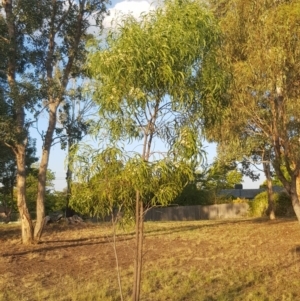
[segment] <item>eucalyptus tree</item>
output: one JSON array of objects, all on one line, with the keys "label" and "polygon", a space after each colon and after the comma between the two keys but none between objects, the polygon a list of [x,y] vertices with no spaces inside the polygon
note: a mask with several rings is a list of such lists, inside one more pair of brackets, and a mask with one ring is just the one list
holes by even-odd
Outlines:
[{"label": "eucalyptus tree", "polygon": [[[1,136],[0,138],[1,142],[11,149],[15,156],[17,168],[17,206],[20,214],[22,233],[22,239],[24,243],[31,243],[33,239],[33,227],[30,215],[27,207],[25,194],[26,188],[26,149],[28,141],[28,128],[29,124],[25,117],[25,111],[36,99],[36,91],[33,85],[26,80],[22,81],[20,76],[31,63],[25,59],[30,56],[30,52],[24,41],[24,28],[26,24],[30,27],[30,31],[36,30],[39,22],[33,22],[31,13],[35,13],[39,16],[39,7],[34,5],[30,11],[24,8],[28,5],[28,1],[19,1],[16,3],[11,0],[3,0],[1,8],[2,11],[0,19],[1,26],[0,29],[1,38],[0,42],[1,52],[1,79],[2,108],[6,107],[1,113]],[[21,19],[24,21],[22,24]]]},{"label": "eucalyptus tree", "polygon": [[45,90],[46,98],[44,104],[49,115],[49,120],[46,132],[43,138],[43,150],[38,174],[39,181],[37,199],[37,219],[34,234],[35,240],[39,240],[41,236],[43,228],[45,212],[45,207],[44,203],[46,184],[46,176],[51,146],[53,142],[53,137],[57,122],[57,110],[64,100],[70,77],[79,77],[83,72],[81,62],[85,60],[86,54],[86,43],[90,36],[88,32],[94,18],[96,25],[100,26],[106,11],[106,0],[76,0],[65,3],[61,1],[49,1],[48,6],[48,15],[43,21],[43,25],[38,34],[39,38],[33,37],[32,42],[41,52],[42,69],[39,75],[42,80],[39,80],[42,90]]},{"label": "eucalyptus tree", "polygon": [[[32,215],[33,214],[34,214],[36,206],[36,194],[38,183],[38,164],[36,163],[30,166],[27,171],[26,178],[26,199],[28,208]],[[50,200],[54,190],[54,187],[55,173],[49,169],[47,169],[47,174],[46,191],[45,196],[46,200]],[[52,204],[46,203],[46,210],[47,208],[48,210],[51,205]]]},{"label": "eucalyptus tree", "polygon": [[[244,128],[250,127],[256,130],[252,132],[256,139],[264,143],[274,155],[270,158],[276,174],[291,197],[293,206],[298,219],[300,222],[300,205],[299,201],[300,189],[299,117],[300,111],[299,105],[300,87],[299,83],[300,51],[300,42],[298,38],[300,33],[300,1],[275,1],[233,0],[218,2],[217,14],[220,18],[220,24],[223,30],[224,40],[222,49],[223,57],[227,63],[232,73],[233,81],[229,93],[232,101],[231,106],[233,112],[244,120]],[[238,118],[230,119],[231,123],[239,122]],[[282,170],[286,167],[288,178]]]},{"label": "eucalyptus tree", "polygon": [[[2,184],[1,191],[5,201],[5,205],[12,208],[15,208],[14,199],[14,190],[16,185],[17,175],[17,165],[15,156],[11,148],[5,145],[2,141],[0,151],[0,183]],[[30,139],[26,147],[25,154],[26,174],[28,174],[32,164],[36,162],[39,159],[35,156],[36,152],[35,140]]]},{"label": "eucalyptus tree", "polygon": [[69,206],[69,202],[71,195],[71,189],[73,177],[73,170],[71,157],[72,155],[72,148],[84,138],[88,134],[89,130],[94,123],[93,119],[96,112],[96,107],[94,101],[86,95],[85,89],[86,83],[82,80],[80,80],[80,84],[74,79],[72,86],[68,89],[63,102],[61,104],[58,110],[59,114],[58,117],[61,127],[56,127],[56,133],[60,140],[61,148],[67,151],[67,167],[66,178],[67,184],[65,213],[67,218],[75,214],[74,210]]},{"label": "eucalyptus tree", "polygon": [[[273,197],[272,178],[273,174],[272,161],[274,157],[274,152],[271,146],[266,142],[259,129],[251,124],[248,123],[248,116],[245,114],[241,114],[233,107],[229,107],[222,112],[221,123],[217,126],[209,126],[205,128],[206,140],[217,142],[217,161],[223,165],[238,164],[238,169],[243,175],[248,177],[253,181],[257,181],[260,177],[260,172],[263,172],[266,178],[268,202],[268,208],[267,212],[270,218],[271,219],[275,219],[275,203]],[[236,117],[238,113],[239,118]]]},{"label": "eucalyptus tree", "polygon": [[226,118],[234,119],[235,113],[233,113],[224,118],[222,128],[218,129],[222,136],[215,136],[213,140],[218,142],[217,152],[219,161],[222,162],[233,162],[239,165],[239,170],[243,175],[248,177],[253,181],[257,181],[260,177],[260,171],[266,176],[266,184],[268,200],[268,208],[266,212],[271,220],[275,219],[275,204],[273,196],[273,190],[272,179],[273,175],[272,160],[274,157],[273,149],[263,141],[256,131],[253,131],[247,127],[241,127],[233,131],[233,125],[231,124],[229,129]]},{"label": "eucalyptus tree", "polygon": [[[3,0],[4,24],[1,28],[1,43],[7,53],[4,71],[8,87],[6,91],[6,101],[10,105],[11,117],[6,124],[6,142],[13,150],[17,159],[18,177],[17,185],[18,191],[18,205],[22,222],[22,236],[24,244],[40,240],[43,227],[45,211],[44,201],[46,188],[46,177],[51,147],[54,142],[54,135],[57,124],[57,117],[58,109],[64,99],[70,78],[79,77],[83,71],[81,62],[85,60],[86,54],[85,42],[90,38],[89,28],[94,25],[100,26],[106,11],[106,0],[71,0],[67,1],[51,0],[25,0],[21,1]],[[37,219],[34,229],[26,206],[25,191],[25,151],[29,129],[38,116],[48,114],[48,124],[41,137],[43,141],[42,153],[38,176],[39,182],[37,193]],[[15,129],[11,132],[7,129]]]},{"label": "eucalyptus tree", "polygon": [[[149,205],[165,204],[171,199],[165,195],[175,196],[179,193],[175,186],[182,187],[188,176],[182,176],[183,183],[179,185],[180,180],[173,181],[159,168],[159,164],[164,164],[167,171],[176,170],[178,175],[173,177],[181,178],[180,174],[187,175],[186,168],[192,164],[201,151],[200,138],[201,133],[200,126],[206,116],[210,123],[213,119],[211,113],[221,106],[218,94],[225,84],[225,77],[215,58],[216,48],[219,41],[219,32],[213,17],[204,7],[203,3],[188,0],[180,1],[166,1],[162,7],[142,16],[137,20],[130,16],[123,19],[119,26],[109,32],[104,46],[99,50],[93,49],[88,61],[88,69],[95,82],[94,99],[100,105],[99,114],[111,141],[140,141],[140,153],[132,160],[137,167],[129,168],[127,177],[136,178],[140,181],[133,186],[135,193],[135,211],[136,237],[134,275],[133,300],[139,300],[142,263],[143,229],[143,219],[145,208]],[[158,144],[164,145],[167,150],[167,157],[159,159],[162,151]],[[155,190],[155,181],[159,183]]]}]

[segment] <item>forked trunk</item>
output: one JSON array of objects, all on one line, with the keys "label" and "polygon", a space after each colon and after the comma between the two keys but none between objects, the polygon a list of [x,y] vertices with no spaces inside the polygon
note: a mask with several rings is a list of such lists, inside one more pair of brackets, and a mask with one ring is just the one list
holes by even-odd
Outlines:
[{"label": "forked trunk", "polygon": [[40,239],[43,231],[44,226],[45,210],[45,202],[46,182],[46,178],[48,165],[49,161],[50,153],[54,130],[56,125],[56,113],[58,105],[58,101],[57,103],[51,103],[49,106],[49,118],[48,129],[45,138],[42,155],[41,161],[39,169],[38,180],[38,188],[36,208],[37,219],[34,231],[34,238],[37,243]]},{"label": "forked trunk", "polygon": [[[136,221],[136,239],[134,269],[134,277],[133,290],[132,301],[140,301],[141,274],[142,270],[143,252],[144,216],[144,205],[139,191],[136,191],[136,206],[135,210],[136,218],[135,223]],[[158,97],[155,105],[153,114],[151,118],[148,123],[147,130],[145,130],[144,142],[143,144],[142,159],[148,162],[150,157],[152,141],[154,134],[153,129],[155,128],[155,124],[158,113],[160,101],[160,97]]]},{"label": "forked trunk", "polygon": [[26,182],[25,159],[25,146],[21,145],[18,147],[18,151],[16,155],[17,163],[17,205],[20,216],[21,222],[22,236],[22,240],[23,244],[29,244],[33,243],[33,227],[30,215],[27,207],[26,200]]}]

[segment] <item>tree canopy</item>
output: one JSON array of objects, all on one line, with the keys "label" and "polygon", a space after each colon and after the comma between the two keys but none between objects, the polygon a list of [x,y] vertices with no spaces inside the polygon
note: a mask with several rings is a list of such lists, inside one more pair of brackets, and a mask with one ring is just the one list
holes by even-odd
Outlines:
[{"label": "tree canopy", "polygon": [[[300,168],[299,133],[299,71],[300,46],[298,37],[300,32],[299,22],[300,14],[300,8],[299,1],[259,1],[249,0],[245,1],[233,0],[216,2],[215,11],[219,18],[224,37],[222,46],[223,60],[232,74],[232,82],[230,88],[227,92],[231,98],[230,110],[225,113],[223,132],[226,136],[226,130],[233,133],[238,129],[239,134],[235,140],[232,134],[227,141],[235,141],[237,148],[241,142],[249,141],[247,155],[249,155],[249,150],[256,151],[258,146],[263,146],[260,151],[268,151],[269,160],[272,164],[278,177],[292,198],[295,211],[300,219],[299,202],[297,194]],[[286,166],[290,178],[286,177],[281,168],[282,164]]]},{"label": "tree canopy", "polygon": [[[0,127],[5,130],[0,132],[0,139],[11,148],[16,158],[18,175],[17,179],[18,207],[22,222],[22,237],[24,243],[31,243],[40,239],[44,225],[47,173],[50,151],[55,139],[57,120],[59,106],[64,110],[66,92],[69,87],[70,78],[84,77],[83,62],[87,54],[86,43],[92,35],[87,31],[91,25],[97,25],[101,30],[101,24],[106,12],[106,0],[72,0],[68,1],[48,0],[17,1],[11,0],[2,0],[0,23],[0,49],[4,51],[0,55],[6,58],[0,62],[1,76],[5,79],[0,81],[0,110],[5,109],[6,114],[0,118]],[[48,125],[40,131],[42,143],[42,153],[39,167],[37,197],[36,204],[37,220],[34,227],[26,204],[26,189],[25,150],[27,145],[29,130],[42,114],[48,114]]]},{"label": "tree canopy", "polygon": [[[89,191],[89,198],[95,209],[102,199],[107,199],[111,205],[115,201],[120,204],[128,198],[135,212],[136,234],[136,256],[134,278],[133,299],[138,301],[142,261],[143,221],[144,212],[149,206],[166,205],[172,201],[192,178],[194,168],[204,156],[201,144],[201,125],[206,122],[213,122],[222,106],[222,100],[219,96],[226,86],[226,77],[215,56],[219,41],[219,29],[212,14],[197,1],[166,1],[162,7],[143,15],[137,20],[130,16],[120,20],[119,25],[110,31],[104,43],[93,42],[87,65],[88,73],[93,79],[93,98],[98,105],[100,118],[99,135],[106,134],[109,147],[91,158],[93,162],[85,159],[86,155],[78,154],[83,160],[76,159],[80,164],[76,174],[80,177],[85,174],[83,170],[90,171],[85,191]],[[132,142],[139,145],[134,152],[122,151],[119,147],[121,142],[125,143]],[[75,184],[73,190],[83,196],[83,183]],[[96,199],[92,187],[102,187]],[[90,173],[100,163],[96,172]],[[76,203],[76,192],[72,197]],[[163,151],[159,145],[164,145]]]},{"label": "tree canopy", "polygon": [[175,144],[176,137],[186,136],[189,127],[198,126],[199,116],[204,117],[212,107],[218,107],[218,93],[225,84],[224,75],[218,65],[214,56],[216,47],[219,41],[219,32],[213,17],[195,1],[167,1],[164,7],[143,16],[140,21],[130,17],[123,20],[123,24],[115,30],[110,32],[105,44],[100,51],[96,51],[89,56],[88,68],[90,73],[96,80],[94,98],[100,106],[100,114],[109,124],[109,130],[114,138],[130,139],[148,136],[152,139],[156,137],[166,142]]}]

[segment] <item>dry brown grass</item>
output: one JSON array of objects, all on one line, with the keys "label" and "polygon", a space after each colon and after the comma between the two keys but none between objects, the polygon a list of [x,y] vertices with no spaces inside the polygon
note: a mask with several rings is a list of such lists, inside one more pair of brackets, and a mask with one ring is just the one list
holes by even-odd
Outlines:
[{"label": "dry brown grass", "polygon": [[[258,219],[239,220],[147,223],[144,250],[144,266],[142,284],[141,300],[158,301],[197,300],[300,300],[300,226],[295,220],[280,219],[273,221]],[[118,288],[110,227],[106,224],[88,224],[84,226],[49,225],[40,244],[26,247],[20,243],[18,226],[10,225],[0,225],[0,300],[6,301],[13,300],[119,300]],[[133,258],[133,233],[129,231],[119,231],[117,243],[125,300],[130,300]]]}]

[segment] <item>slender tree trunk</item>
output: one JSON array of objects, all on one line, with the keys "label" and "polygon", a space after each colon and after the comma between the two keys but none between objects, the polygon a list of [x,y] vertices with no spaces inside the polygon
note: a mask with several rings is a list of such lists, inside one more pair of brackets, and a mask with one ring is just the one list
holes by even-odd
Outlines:
[{"label": "slender tree trunk", "polygon": [[267,185],[268,206],[267,211],[268,217],[269,215],[270,220],[274,220],[276,218],[275,215],[275,205],[273,193],[273,188],[271,174],[270,167],[270,163],[268,162],[264,162],[263,165],[264,172],[266,177]]},{"label": "slender tree trunk", "polygon": [[16,131],[18,135],[18,141],[12,148],[16,157],[17,165],[17,205],[21,220],[22,238],[22,242],[25,244],[31,244],[33,241],[33,228],[31,218],[27,208],[26,199],[26,164],[25,159],[27,139],[28,132],[24,129],[25,115],[24,106],[20,100],[16,82],[17,58],[17,44],[18,34],[15,23],[15,17],[13,11],[13,0],[3,0],[2,3],[6,16],[7,25],[9,40],[9,49],[7,74],[7,78],[13,100],[13,107],[16,118]]},{"label": "slender tree trunk", "polygon": [[43,231],[45,214],[45,204],[44,204],[46,188],[46,178],[48,165],[49,161],[50,153],[54,130],[55,130],[56,122],[57,115],[56,115],[58,104],[54,102],[49,105],[49,120],[47,132],[45,138],[40,166],[39,168],[38,181],[38,188],[36,210],[37,218],[35,227],[34,232],[34,238],[37,243],[40,239]]},{"label": "slender tree trunk", "polygon": [[[132,301],[140,301],[141,276],[143,259],[143,252],[144,218],[144,205],[138,190],[136,193],[136,207],[135,211],[136,217],[136,232],[135,250],[134,273],[134,277],[133,290]],[[144,138],[142,154],[142,159],[148,162],[150,157],[153,136],[155,125],[156,119],[158,114],[160,99],[161,101],[160,95],[158,95],[154,109],[153,113],[150,113],[151,117],[144,131]]]},{"label": "slender tree trunk", "polygon": [[74,216],[75,212],[71,207],[70,209],[69,203],[71,195],[71,188],[72,172],[68,164],[67,172],[66,173],[67,187],[66,204],[65,216],[68,217]]},{"label": "slender tree trunk", "polygon": [[113,248],[115,257],[117,273],[118,283],[120,294],[121,301],[123,301],[124,300],[123,295],[122,284],[121,279],[121,275],[120,271],[119,262],[117,251],[116,238],[117,234],[116,233],[116,228],[118,221],[118,215],[121,214],[120,207],[117,213],[115,218],[114,213],[112,208],[111,212],[112,210],[112,217],[113,235]]},{"label": "slender tree trunk", "polygon": [[18,209],[20,216],[21,221],[22,239],[23,244],[29,244],[33,243],[33,227],[30,215],[27,208],[26,199],[26,181],[25,158],[25,146],[20,145],[18,148],[18,151],[16,155],[17,163],[17,203]]},{"label": "slender tree trunk", "polygon": [[276,218],[275,213],[275,206],[273,190],[272,181],[269,179],[267,179],[267,188],[268,202],[268,206],[267,213],[270,219],[270,220],[274,220]]},{"label": "slender tree trunk", "polygon": [[140,199],[140,195],[138,191],[136,193],[136,233],[135,250],[134,271],[134,278],[133,289],[132,300],[135,301],[139,301],[140,299],[141,274],[142,269],[142,265],[143,243],[143,228],[144,216],[143,203]]},{"label": "slender tree trunk", "polygon": [[137,283],[138,283],[137,288],[137,296],[138,296],[137,300],[141,299],[140,298],[141,277],[142,269],[143,249],[144,229],[144,212],[143,203],[144,202],[140,201],[139,212],[139,232],[138,251],[138,258]]},{"label": "slender tree trunk", "polygon": [[69,203],[71,195],[72,173],[72,169],[70,157],[70,152],[73,145],[73,142],[71,138],[68,138],[68,160],[66,176],[67,184],[67,188],[66,205],[66,209],[65,213],[66,217],[70,217],[74,215],[75,213],[75,211],[71,208],[69,207]]}]

